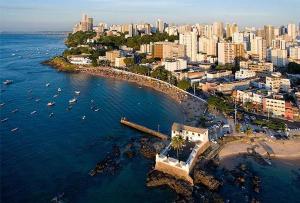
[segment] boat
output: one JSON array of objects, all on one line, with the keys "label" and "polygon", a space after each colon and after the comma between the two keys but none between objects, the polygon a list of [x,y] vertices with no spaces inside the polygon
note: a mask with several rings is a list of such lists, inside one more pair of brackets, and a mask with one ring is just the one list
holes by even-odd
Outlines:
[{"label": "boat", "polygon": [[77,99],[75,98],[71,99],[69,101],[70,104],[78,102],[77,101]]},{"label": "boat", "polygon": [[9,85],[13,83],[13,80],[6,80],[2,83],[5,85]]},{"label": "boat", "polygon": [[57,88],[59,89],[56,91],[61,92],[62,91],[61,88]]},{"label": "boat", "polygon": [[10,131],[13,132],[14,132],[18,130],[18,128],[15,128]]},{"label": "boat", "polygon": [[46,87],[49,87],[50,85],[50,83],[48,83],[47,82]]},{"label": "boat", "polygon": [[19,111],[20,110],[16,109],[11,112],[14,113],[15,113]]},{"label": "boat", "polygon": [[80,91],[74,91],[76,95],[79,95],[80,93]]},{"label": "boat", "polygon": [[55,98],[59,96],[56,94],[52,97]]},{"label": "boat", "polygon": [[1,123],[5,122],[9,119],[7,118],[5,118],[1,120]]},{"label": "boat", "polygon": [[49,114],[49,117],[55,116],[54,115],[53,111],[52,113]]},{"label": "boat", "polygon": [[17,54],[13,53],[12,56],[15,56]]},{"label": "boat", "polygon": [[93,111],[97,112],[101,109],[98,108]]},{"label": "boat", "polygon": [[32,111],[30,114],[32,115],[37,113],[37,111]]},{"label": "boat", "polygon": [[82,120],[85,120],[86,116],[84,116],[83,115]]},{"label": "boat", "polygon": [[4,103],[2,103],[1,102],[0,107],[2,107],[6,104]]},{"label": "boat", "polygon": [[39,99],[34,100],[37,102],[38,102],[41,100]]},{"label": "boat", "polygon": [[47,106],[50,106],[48,107],[53,106],[55,105],[55,102],[48,102]]}]

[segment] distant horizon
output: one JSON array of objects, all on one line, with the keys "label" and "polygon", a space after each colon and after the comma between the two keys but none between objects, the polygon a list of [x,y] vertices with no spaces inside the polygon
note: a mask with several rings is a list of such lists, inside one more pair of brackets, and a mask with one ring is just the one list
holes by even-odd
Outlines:
[{"label": "distant horizon", "polygon": [[85,13],[94,18],[95,24],[102,22],[109,24],[117,24],[147,22],[153,24],[159,18],[165,22],[179,24],[210,23],[220,21],[225,22],[236,23],[241,27],[249,26],[250,27],[262,27],[263,25],[270,24],[277,26],[293,23],[298,25],[300,20],[300,12],[298,11],[300,4],[300,0],[288,0],[284,1],[278,0],[251,0],[253,1],[242,0],[238,3],[233,0],[224,1],[220,0],[207,1],[191,0],[180,1],[174,0],[97,0],[63,0],[65,1],[54,0],[47,2],[39,0],[12,0],[0,2],[1,19],[0,23],[1,31],[39,31],[48,30],[52,31],[71,30],[74,24],[80,21],[82,13]]}]

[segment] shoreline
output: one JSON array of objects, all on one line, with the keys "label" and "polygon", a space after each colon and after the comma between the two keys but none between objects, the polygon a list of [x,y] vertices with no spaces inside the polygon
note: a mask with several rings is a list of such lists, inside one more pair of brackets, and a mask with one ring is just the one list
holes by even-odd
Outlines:
[{"label": "shoreline", "polygon": [[267,141],[262,141],[251,144],[246,142],[242,140],[230,143],[225,144],[221,151],[219,153],[219,158],[220,160],[224,160],[224,159],[245,154],[249,154],[248,150],[250,149],[248,148],[253,148],[255,145],[255,152],[256,152],[261,156],[265,158],[278,159],[289,160],[293,160],[300,159],[300,150],[298,149],[300,145],[300,138],[294,139],[281,141],[277,140]]},{"label": "shoreline", "polygon": [[115,79],[130,82],[145,87],[150,88],[154,90],[162,93],[166,95],[178,103],[183,113],[183,122],[188,125],[197,126],[199,121],[199,117],[204,113],[207,107],[206,101],[174,86],[166,82],[153,78],[146,76],[133,73],[109,67],[87,67],[79,66],[77,70],[78,72],[100,77]]}]

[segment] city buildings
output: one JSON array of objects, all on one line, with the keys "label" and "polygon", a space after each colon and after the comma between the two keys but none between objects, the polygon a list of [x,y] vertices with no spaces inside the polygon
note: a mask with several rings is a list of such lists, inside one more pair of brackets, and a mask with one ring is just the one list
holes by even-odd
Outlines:
[{"label": "city buildings", "polygon": [[255,71],[254,71],[247,69],[240,69],[240,70],[235,72],[235,79],[238,80],[242,80],[248,78],[252,78],[256,76],[256,75]]},{"label": "city buildings", "polygon": [[190,32],[186,32],[185,34],[180,34],[179,37],[179,42],[181,45],[185,45],[186,55],[189,61],[196,61],[197,57],[198,49],[198,34],[196,30],[194,28],[194,30]]},{"label": "city buildings", "polygon": [[221,65],[230,64],[234,63],[237,58],[243,58],[245,54],[244,47],[244,45],[243,44],[239,44],[224,42],[220,42],[222,43],[218,43],[218,63]]},{"label": "city buildings", "polygon": [[187,61],[184,59],[179,58],[175,59],[165,59],[162,63],[162,65],[164,65],[166,70],[173,72],[180,70],[186,69],[187,67]]},{"label": "city buildings", "polygon": [[267,76],[266,79],[266,88],[273,91],[273,92],[277,92],[276,93],[280,91],[288,92],[290,90],[291,84],[289,79],[283,78],[282,77],[280,73],[276,72],[273,72],[271,76]]},{"label": "city buildings", "polygon": [[288,59],[287,50],[285,49],[272,49],[271,52],[271,62],[275,65],[273,66],[282,67],[286,67],[288,63]]},{"label": "city buildings", "polygon": [[185,46],[181,44],[179,44],[172,42],[155,42],[153,46],[153,57],[156,58],[164,59],[169,58],[184,58],[186,55],[185,50]]},{"label": "city buildings", "polygon": [[75,33],[79,31],[84,31],[82,32],[91,31],[93,30],[93,18],[89,17],[85,14],[83,14],[82,19],[77,25],[76,23],[73,29],[73,33]]}]

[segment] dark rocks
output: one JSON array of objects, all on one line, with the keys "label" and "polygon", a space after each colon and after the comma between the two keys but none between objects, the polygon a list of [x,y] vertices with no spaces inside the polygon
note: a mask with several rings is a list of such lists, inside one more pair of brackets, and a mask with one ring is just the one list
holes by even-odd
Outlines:
[{"label": "dark rocks", "polygon": [[192,195],[193,189],[192,185],[189,183],[181,179],[178,179],[168,174],[156,170],[152,170],[148,175],[147,182],[147,186],[149,187],[166,186],[166,185],[175,190],[177,194],[185,197],[190,196]]},{"label": "dark rocks", "polygon": [[207,174],[205,171],[199,170],[195,170],[193,180],[194,178],[194,184],[201,184],[205,186],[210,190],[218,190],[219,186],[220,188],[221,183],[212,176]]},{"label": "dark rocks", "polygon": [[120,149],[118,146],[114,146],[111,152],[109,152],[103,160],[97,163],[95,168],[91,170],[89,174],[92,176],[94,176],[100,173],[108,172],[109,173],[114,174],[120,166],[118,160],[120,156]]}]

